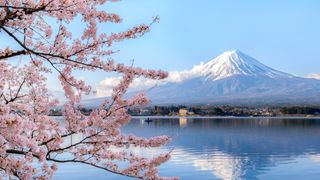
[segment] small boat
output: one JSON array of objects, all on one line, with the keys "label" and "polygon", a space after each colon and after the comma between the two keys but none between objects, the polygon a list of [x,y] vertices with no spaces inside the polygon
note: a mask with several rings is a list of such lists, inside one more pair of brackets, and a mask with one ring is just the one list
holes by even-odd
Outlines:
[{"label": "small boat", "polygon": [[152,120],[149,118],[148,118],[144,120],[145,122],[149,123],[153,121],[154,120]]}]

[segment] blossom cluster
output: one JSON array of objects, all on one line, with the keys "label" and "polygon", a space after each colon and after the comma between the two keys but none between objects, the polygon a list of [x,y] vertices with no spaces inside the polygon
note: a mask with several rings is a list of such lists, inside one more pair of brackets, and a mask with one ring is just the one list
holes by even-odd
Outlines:
[{"label": "blossom cluster", "polygon": [[[155,157],[144,157],[134,152],[131,148],[141,148],[148,149],[161,146],[169,142],[170,138],[166,136],[161,136],[150,138],[144,138],[133,135],[126,135],[121,132],[121,127],[129,122],[131,118],[127,111],[129,107],[146,105],[149,101],[143,93],[127,99],[123,97],[134,78],[142,77],[154,79],[163,79],[167,77],[167,73],[159,70],[148,70],[116,63],[112,55],[117,52],[112,49],[112,45],[116,42],[139,37],[149,31],[151,25],[159,19],[157,17],[149,25],[141,24],[122,32],[98,32],[98,25],[102,23],[120,23],[121,19],[118,15],[100,10],[102,5],[118,1],[116,0],[86,0],[82,1],[74,0],[0,0],[0,33],[12,40],[15,44],[7,44],[6,48],[0,50],[0,176],[15,177],[22,179],[50,179],[57,169],[57,163],[71,162],[84,164],[122,175],[133,177],[149,179],[159,179],[157,167],[169,159],[170,153],[160,154]],[[80,111],[82,95],[91,91],[90,85],[74,76],[74,71],[97,71],[118,73],[122,76],[122,80],[113,90],[112,96],[105,99],[103,103],[87,116]],[[49,115],[50,110],[58,106],[58,101],[50,96],[46,83],[46,75],[54,72],[58,73],[58,77],[67,101],[63,105],[63,121],[58,120]],[[85,27],[78,37],[70,31],[70,25],[76,18],[80,18]],[[24,62],[16,66],[11,62],[15,59],[19,59]],[[123,162],[128,163],[125,168],[118,166]],[[76,136],[78,138],[70,143],[67,140]]]}]

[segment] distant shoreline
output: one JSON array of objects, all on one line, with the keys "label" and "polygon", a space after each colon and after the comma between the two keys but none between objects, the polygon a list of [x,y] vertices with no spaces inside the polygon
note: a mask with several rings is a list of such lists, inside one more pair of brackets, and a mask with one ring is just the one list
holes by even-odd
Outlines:
[{"label": "distant shoreline", "polygon": [[152,119],[176,119],[180,118],[195,119],[204,119],[202,118],[211,119],[319,119],[320,121],[320,116],[314,116],[310,117],[302,116],[132,116],[133,119],[151,118]]},{"label": "distant shoreline", "polygon": [[[180,105],[178,106],[164,106],[144,107],[140,107],[128,109],[128,113],[132,116],[144,117],[145,116],[155,117],[159,116],[172,117],[178,117],[182,116],[191,117],[211,117],[228,118],[232,117],[243,118],[291,118],[316,118],[320,117],[320,106],[318,107],[291,106],[285,107],[253,107],[213,106],[186,106]],[[49,114],[53,116],[59,116],[63,114],[62,109],[51,109]],[[80,110],[82,114],[88,115],[95,109],[82,108],[78,110]]]},{"label": "distant shoreline", "polygon": [[[145,118],[158,119],[177,119],[181,118],[192,119],[205,119],[203,118],[210,119],[319,119],[320,121],[320,116],[313,116],[309,117],[303,116],[130,116],[134,119],[141,119]],[[48,116],[55,117],[62,117],[62,115],[50,115]]]}]

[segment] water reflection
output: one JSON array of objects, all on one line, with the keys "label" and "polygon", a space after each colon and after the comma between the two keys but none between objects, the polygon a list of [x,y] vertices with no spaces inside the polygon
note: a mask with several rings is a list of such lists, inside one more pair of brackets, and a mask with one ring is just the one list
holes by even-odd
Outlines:
[{"label": "water reflection", "polygon": [[187,124],[187,118],[184,117],[180,117],[179,120],[179,124],[181,128],[185,127]]},{"label": "water reflection", "polygon": [[[147,137],[165,134],[172,136],[173,140],[166,148],[169,149],[174,148],[171,160],[160,167],[160,174],[164,176],[181,176],[182,179],[192,180],[197,179],[226,179],[224,180],[234,179],[319,179],[320,173],[320,120],[312,119],[223,119],[178,118],[173,119],[163,118],[150,118],[151,121],[146,122],[146,118],[142,118],[133,119],[130,124],[124,127],[123,131],[127,133],[134,133],[141,136]],[[83,165],[75,164],[62,164],[53,179],[87,179],[91,178],[98,179],[128,179],[128,178],[108,173],[104,171]],[[79,141],[82,137],[74,136],[70,139],[66,139],[66,144]]]},{"label": "water reflection", "polygon": [[[130,125],[125,127],[123,131],[132,132],[144,136],[150,136],[162,134],[168,134],[173,137],[173,141],[169,146],[175,147],[172,160],[161,168],[160,172],[165,175],[181,175],[183,179],[261,179],[288,178],[293,179],[303,177],[306,179],[315,179],[319,177],[320,173],[320,142],[319,138],[320,132],[320,120],[312,119],[307,120],[305,119],[188,119],[184,118],[170,119],[159,118],[161,119],[155,119],[149,124],[141,123],[139,119],[133,120]],[[295,168],[294,172],[289,168]]]}]

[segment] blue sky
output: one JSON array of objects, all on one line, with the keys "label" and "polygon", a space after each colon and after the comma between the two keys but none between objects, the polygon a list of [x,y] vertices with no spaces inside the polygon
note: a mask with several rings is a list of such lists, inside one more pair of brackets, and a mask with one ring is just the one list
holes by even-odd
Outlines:
[{"label": "blue sky", "polygon": [[[190,69],[202,61],[206,62],[227,50],[236,49],[241,51],[276,69],[301,76],[313,73],[320,73],[320,59],[318,55],[320,51],[320,0],[272,0],[264,1],[242,0],[198,0],[194,1],[188,0],[124,0],[116,3],[108,3],[103,7],[106,11],[118,13],[123,19],[123,24],[106,24],[101,26],[100,31],[113,31],[124,30],[141,23],[150,23],[153,16],[159,15],[161,21],[153,26],[151,32],[140,38],[119,43],[113,48],[122,50],[114,57],[120,62],[131,64],[131,59],[135,59],[135,65],[152,69],[161,69],[169,71],[178,70],[178,71]],[[100,71],[95,74],[89,73],[77,73],[82,77],[91,82],[95,86],[109,75]],[[76,34],[82,22],[78,21],[72,24],[72,31]],[[49,77],[49,84],[55,86],[56,79]]]},{"label": "blue sky", "polygon": [[317,55],[320,50],[320,25],[319,21],[320,17],[320,1],[312,0],[296,1],[292,0],[288,1],[280,1],[276,0],[262,1],[243,0],[239,1],[223,0],[199,0],[195,1],[177,0],[123,0],[123,1],[112,5],[109,9],[120,14],[124,19],[122,27],[133,25],[143,22],[149,22],[152,16],[159,15],[161,19],[159,24],[154,25],[151,32],[139,39],[125,42],[118,44],[121,51],[118,56],[119,58],[127,61],[134,58],[137,65],[147,68],[159,68],[167,70],[177,70],[190,69],[193,65],[203,61],[208,61],[223,52],[230,49],[238,49],[256,58],[265,64],[277,69],[298,75],[303,75],[311,73],[320,73],[320,57]]}]

